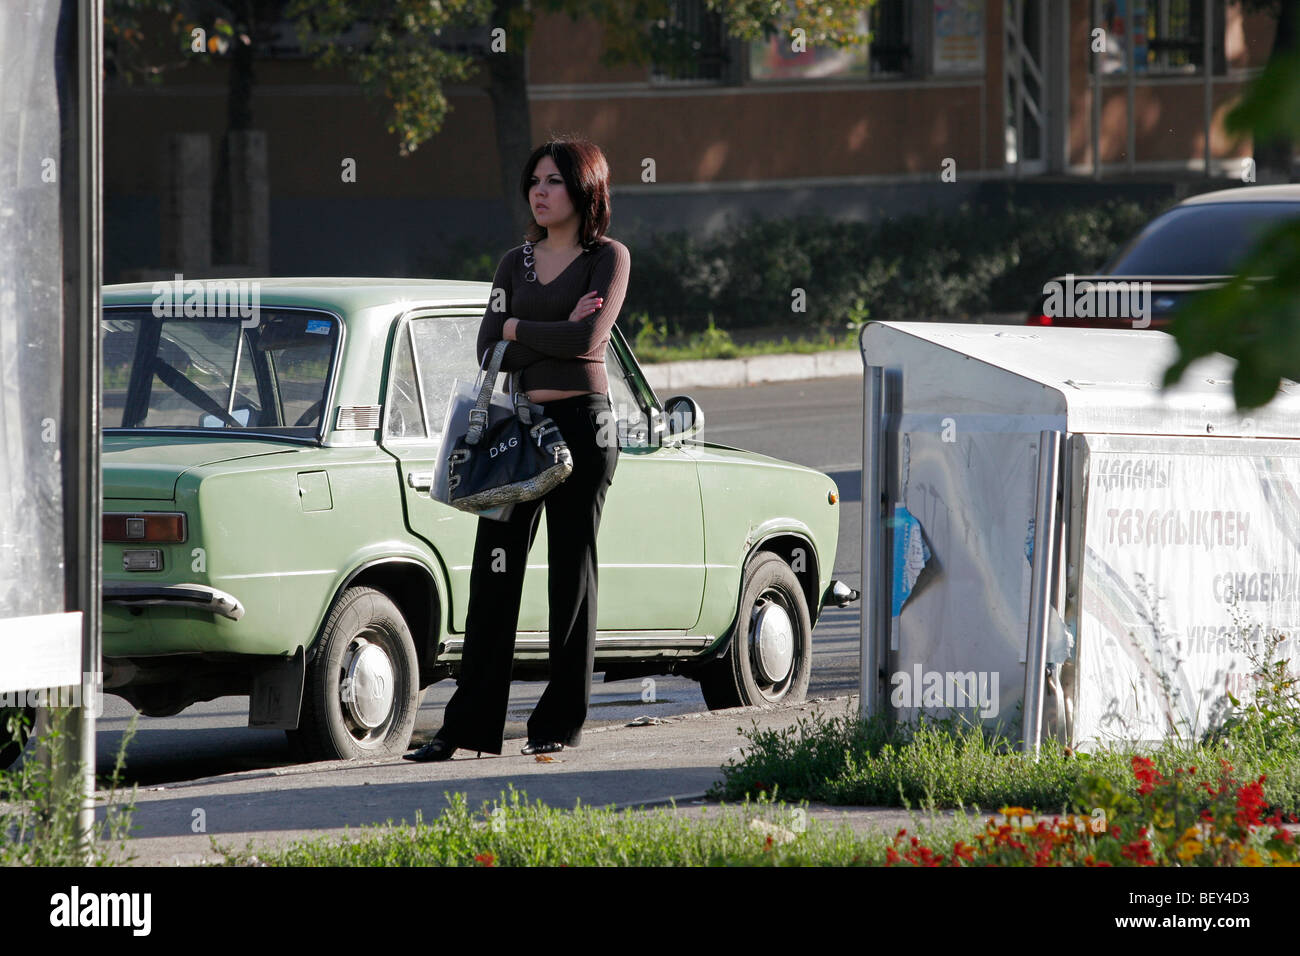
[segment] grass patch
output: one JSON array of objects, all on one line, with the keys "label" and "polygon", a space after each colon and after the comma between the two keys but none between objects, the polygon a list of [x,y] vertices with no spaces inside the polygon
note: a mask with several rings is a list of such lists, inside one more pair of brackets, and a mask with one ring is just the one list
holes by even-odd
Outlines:
[{"label": "grass patch", "polygon": [[711,316],[708,326],[703,331],[687,334],[670,334],[666,324],[655,325],[647,313],[637,313],[628,317],[629,327],[637,330],[633,336],[635,354],[642,365],[673,361],[740,358],[776,354],[809,354],[822,351],[856,349],[858,332],[855,326],[842,332],[820,329],[792,338],[784,332],[778,339],[774,331],[769,331],[766,338],[762,334],[745,336],[749,341],[736,341],[741,337],[715,326]]},{"label": "grass patch", "polygon": [[[101,866],[130,861],[126,842],[134,810],[134,788],[129,797],[122,792],[122,774],[127,746],[134,734],[136,723],[134,716],[117,752],[114,766],[101,785],[108,790],[103,801],[105,817],[94,824],[90,834],[82,834],[77,821],[82,799],[80,765],[70,760],[64,745],[72,709],[50,708],[49,732],[39,741],[31,742],[26,756],[12,769],[0,771],[0,866]],[[8,710],[5,722],[15,742],[27,739],[18,714]],[[51,754],[48,760],[41,759],[38,752],[43,747]]]},{"label": "grass patch", "polygon": [[[1041,813],[1089,812],[1075,800],[1081,788],[1100,777],[1117,790],[1131,788],[1133,747],[1120,747],[1079,754],[1054,741],[1045,742],[1037,761],[1018,752],[1012,739],[953,718],[892,725],[880,719],[859,720],[853,712],[839,716],[803,718],[787,729],[754,729],[741,759],[722,768],[723,780],[710,795],[728,801],[763,794],[842,805],[976,807],[992,810],[1005,806],[1022,806]],[[1243,779],[1265,775],[1264,794],[1270,805],[1287,813],[1300,813],[1300,747],[1295,734],[1266,737],[1248,723],[1249,733],[1219,735],[1202,742],[1170,740],[1153,750],[1140,751],[1166,776],[1185,766],[1217,767],[1226,760]]]},{"label": "grass patch", "polygon": [[[434,823],[425,823],[417,813],[416,825],[367,827],[341,840],[327,837],[296,843],[279,851],[234,850],[213,844],[230,865],[309,866],[555,866],[883,865],[892,834],[857,835],[846,827],[830,827],[807,820],[805,811],[761,798],[728,808],[706,808],[700,817],[680,815],[670,808],[642,811],[576,806],[572,811],[549,807],[512,787],[497,800],[472,811],[462,793],[448,794],[449,807]],[[968,832],[969,824],[955,828],[944,824],[933,831],[937,839],[948,839],[950,832]]]}]

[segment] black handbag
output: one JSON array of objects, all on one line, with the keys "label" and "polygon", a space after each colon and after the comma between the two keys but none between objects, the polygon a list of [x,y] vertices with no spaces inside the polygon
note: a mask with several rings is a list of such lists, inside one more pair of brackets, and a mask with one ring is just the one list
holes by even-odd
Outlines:
[{"label": "black handbag", "polygon": [[497,344],[483,373],[476,404],[468,413],[469,425],[466,434],[457,439],[448,456],[448,501],[454,507],[469,512],[480,512],[541,497],[565,480],[572,472],[572,455],[558,427],[541,406],[529,401],[523,392],[513,392],[514,414],[494,423],[489,422],[489,407],[508,340],[501,340]]}]

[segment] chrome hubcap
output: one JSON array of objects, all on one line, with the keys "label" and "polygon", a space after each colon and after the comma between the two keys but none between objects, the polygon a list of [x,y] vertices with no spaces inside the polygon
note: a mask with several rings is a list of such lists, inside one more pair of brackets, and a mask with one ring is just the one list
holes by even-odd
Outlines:
[{"label": "chrome hubcap", "polygon": [[345,683],[341,689],[341,697],[344,709],[354,723],[368,730],[381,726],[391,715],[395,698],[395,676],[392,661],[383,647],[359,637],[353,643],[344,664]]},{"label": "chrome hubcap", "polygon": [[778,685],[790,675],[795,654],[795,636],[793,623],[784,607],[771,600],[759,601],[755,609],[751,629],[752,658],[762,681]]}]

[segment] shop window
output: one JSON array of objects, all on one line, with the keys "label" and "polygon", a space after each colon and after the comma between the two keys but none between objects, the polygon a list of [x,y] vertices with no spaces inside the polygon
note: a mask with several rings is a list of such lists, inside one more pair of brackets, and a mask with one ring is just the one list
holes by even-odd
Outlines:
[{"label": "shop window", "polygon": [[[1205,4],[1215,0],[1107,0],[1102,5],[1102,26],[1105,30],[1105,52],[1096,56],[1093,62],[1106,74],[1123,74],[1128,66],[1129,18],[1131,12],[1133,23],[1133,58],[1136,75],[1200,74],[1204,67],[1204,26]],[[1221,3],[1212,8],[1212,68],[1215,73],[1223,72],[1223,13]]]}]

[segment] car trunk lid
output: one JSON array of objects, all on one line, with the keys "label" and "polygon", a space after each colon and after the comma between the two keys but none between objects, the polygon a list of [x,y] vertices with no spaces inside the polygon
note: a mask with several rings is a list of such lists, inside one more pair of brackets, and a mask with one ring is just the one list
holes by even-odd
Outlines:
[{"label": "car trunk lid", "polygon": [[103,444],[103,494],[106,499],[174,500],[177,480],[188,470],[206,465],[290,452],[296,449],[277,442],[241,439],[233,441],[202,437],[189,438],[172,436],[162,437],[106,435]]}]

